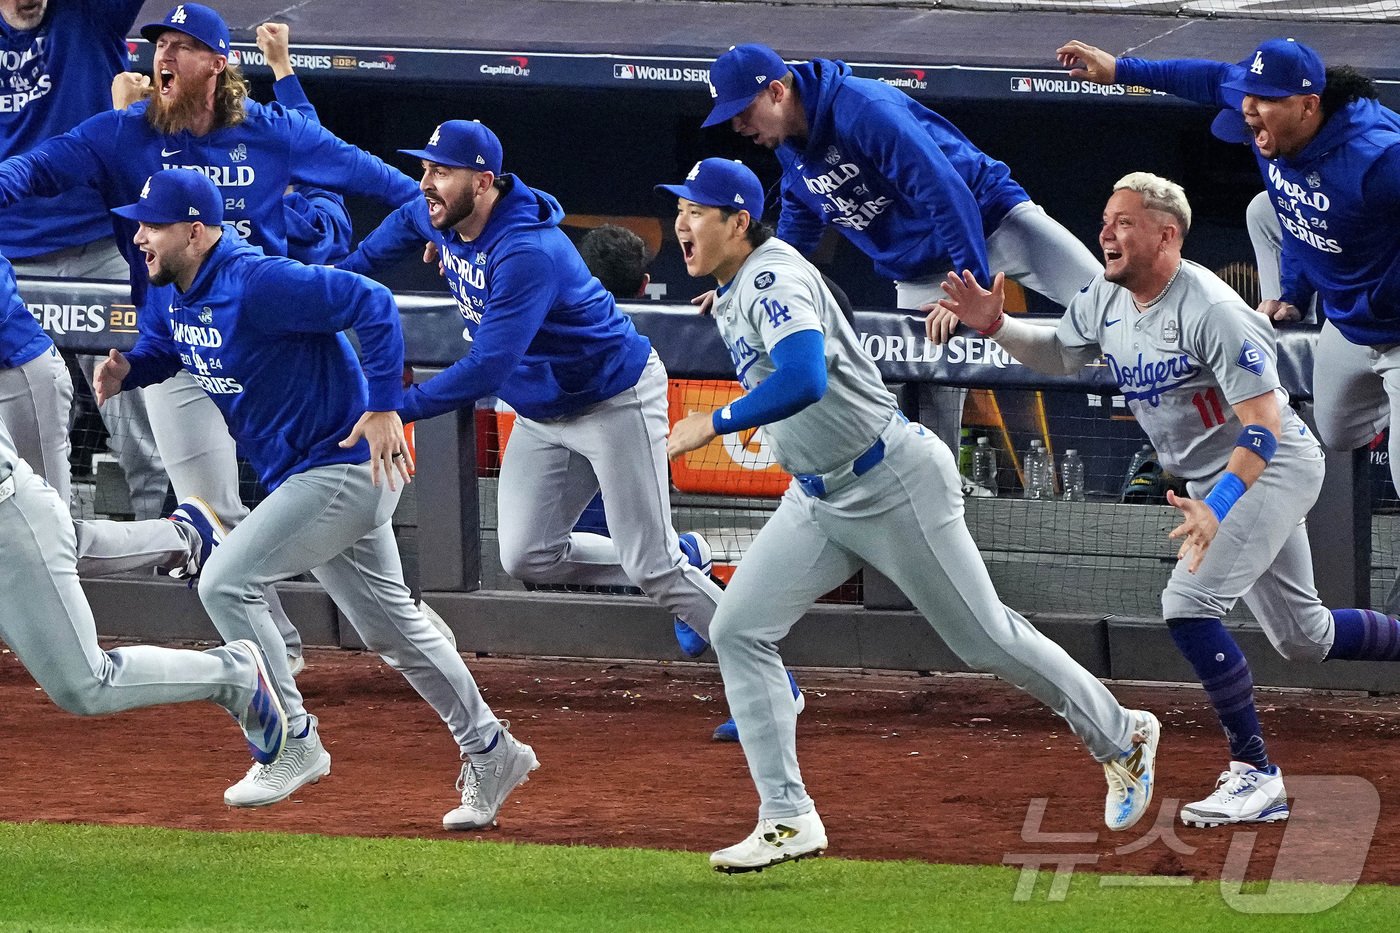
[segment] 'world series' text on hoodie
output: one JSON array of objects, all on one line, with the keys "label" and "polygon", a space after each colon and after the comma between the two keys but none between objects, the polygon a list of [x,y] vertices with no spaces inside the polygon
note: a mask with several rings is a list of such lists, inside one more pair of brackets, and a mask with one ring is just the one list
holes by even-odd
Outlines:
[{"label": "'world series' text on hoodie", "polygon": [[[29,150],[45,140],[68,131],[89,116],[110,110],[112,76],[130,68],[126,37],[143,5],[142,0],[50,0],[44,19],[32,30],[16,30],[0,19],[0,160]],[[0,251],[14,261],[111,237],[114,225],[97,192],[81,184],[53,198],[28,198],[0,211]]]},{"label": "'world series' text on hoodie", "polygon": [[650,345],[587,269],[576,249],[558,226],[565,213],[553,196],[528,186],[512,175],[503,175],[508,182],[479,237],[467,243],[453,230],[435,231],[430,222],[426,202],[420,195],[389,216],[339,267],[368,274],[421,249],[425,239],[438,245],[446,280],[473,341],[468,355],[434,378],[408,389],[401,412],[404,422],[419,420],[471,405],[478,399],[495,394],[528,419],[565,417],[635,386],[650,354]]},{"label": "'world series' text on hoodie", "polygon": [[[292,475],[320,466],[368,461],[371,452],[365,440],[346,450],[338,446],[366,411],[396,411],[402,402],[403,342],[398,310],[390,292],[378,283],[343,271],[265,255],[226,227],[186,293],[179,292],[153,333],[143,333],[127,357],[132,367],[123,388],[134,388],[162,381],[182,368],[190,372],[222,412],[242,455],[247,457],[270,492]],[[343,330],[354,329],[362,350],[358,358]]]},{"label": "'world series' text on hoodie", "polygon": [[982,282],[988,279],[985,239],[1013,206],[1030,199],[1003,163],[979,151],[958,129],[899,90],[872,79],[855,78],[844,62],[820,59],[790,66],[810,128],[807,140],[789,139],[775,150],[784,170],[782,181],[783,200],[777,235],[807,256],[816,248],[823,224],[836,224],[850,241],[874,260],[877,273],[898,280],[912,280],[970,268]]},{"label": "'world series' text on hoodie", "polygon": [[[1283,299],[1296,306],[1304,306],[1314,291],[1321,297],[1325,316],[1353,343],[1372,346],[1400,342],[1400,224],[1392,219],[1400,216],[1400,117],[1374,100],[1361,99],[1338,109],[1325,121],[1315,138],[1294,157],[1265,159],[1251,143],[1274,208],[1284,229],[1282,267]],[[1233,77],[1238,66],[1204,60],[1147,61],[1124,57],[1117,62],[1118,80],[1164,90],[1180,97],[1224,108],[1238,108],[1238,95],[1230,98],[1219,85]]]}]

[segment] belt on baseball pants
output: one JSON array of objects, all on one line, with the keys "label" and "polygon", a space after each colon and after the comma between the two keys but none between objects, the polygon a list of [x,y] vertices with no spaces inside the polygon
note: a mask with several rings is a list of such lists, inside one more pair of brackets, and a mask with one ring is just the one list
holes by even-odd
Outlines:
[{"label": "belt on baseball pants", "polygon": [[0,503],[11,497],[15,491],[15,481],[12,474],[0,482]]},{"label": "belt on baseball pants", "polygon": [[[885,430],[869,448],[848,464],[823,474],[794,474],[795,482],[811,497],[824,498],[847,486],[882,462],[886,454]],[[897,411],[891,421],[891,426],[908,424],[907,418]]]}]

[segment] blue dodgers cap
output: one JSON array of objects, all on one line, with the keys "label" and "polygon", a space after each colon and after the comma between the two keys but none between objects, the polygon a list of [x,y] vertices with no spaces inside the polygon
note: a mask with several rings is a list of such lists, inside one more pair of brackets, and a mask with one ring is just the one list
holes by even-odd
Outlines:
[{"label": "blue dodgers cap", "polygon": [[210,7],[195,3],[179,4],[169,11],[161,22],[144,25],[140,31],[141,36],[151,42],[156,42],[161,34],[170,30],[182,32],[202,42],[219,54],[227,56],[230,50],[230,33],[222,17]]},{"label": "blue dodgers cap", "polygon": [[732,47],[711,65],[709,76],[710,93],[715,100],[712,110],[702,125],[706,127],[727,121],[747,108],[754,98],[774,80],[779,80],[790,71],[781,57],[769,47],[758,44],[746,44]]},{"label": "blue dodgers cap", "polygon": [[1241,61],[1229,80],[1222,83],[1220,88],[1242,96],[1247,95],[1270,98],[1280,98],[1298,95],[1321,94],[1326,84],[1324,65],[1320,57],[1313,49],[1291,38],[1269,40],[1260,45],[1251,56]]},{"label": "blue dodgers cap", "polygon": [[756,175],[743,162],[718,158],[707,158],[695,164],[682,185],[657,185],[655,190],[668,192],[699,204],[747,211],[756,220],[761,218],[763,211],[764,191]]},{"label": "blue dodgers cap", "polygon": [[219,190],[209,178],[197,170],[185,168],[163,170],[149,177],[136,203],[112,209],[112,213],[135,221],[153,224],[163,224],[185,222],[198,222],[211,226],[218,226],[223,220],[223,199]]},{"label": "blue dodgers cap", "polygon": [[419,150],[402,149],[398,152],[438,164],[480,171],[488,171],[500,176],[503,156],[501,143],[494,133],[481,122],[473,120],[452,120],[440,124],[434,131],[426,147]]}]

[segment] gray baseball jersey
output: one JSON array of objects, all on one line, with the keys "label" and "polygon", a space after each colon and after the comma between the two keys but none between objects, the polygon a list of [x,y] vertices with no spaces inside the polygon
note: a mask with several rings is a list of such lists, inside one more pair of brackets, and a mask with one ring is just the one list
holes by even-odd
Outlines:
[{"label": "gray baseball jersey", "polygon": [[1136,419],[1153,442],[1162,465],[1170,472],[1191,479],[1209,478],[1225,468],[1242,428],[1231,406],[1270,391],[1276,394],[1284,434],[1298,435],[1303,424],[1289,407],[1277,374],[1275,338],[1269,321],[1249,308],[1233,289],[1204,267],[1185,260],[1166,294],[1148,310],[1139,312],[1130,291],[1098,277],[1075,297],[1059,324],[1057,337],[1064,346],[1084,348],[1084,363],[1101,354]]},{"label": "gray baseball jersey", "polygon": [[1290,407],[1277,375],[1275,337],[1268,319],[1248,307],[1228,285],[1202,266],[1183,260],[1179,274],[1159,303],[1140,313],[1129,291],[1100,277],[1075,298],[1058,326],[1056,337],[1066,346],[1083,348],[1086,362],[1102,351],[1109,369],[1166,468],[1188,479],[1192,496],[1203,497],[1226,467],[1242,428],[1232,404],[1272,391],[1278,400],[1281,423],[1278,451],[1264,471],[1228,513],[1196,573],[1191,573],[1184,561],[1177,564],[1161,598],[1165,618],[1221,618],[1243,597],[1274,646],[1287,657],[1321,660],[1333,639],[1332,618],[1316,593],[1304,518],[1320,492],[1324,459],[1317,441]]},{"label": "gray baseball jersey", "polygon": [[[759,792],[761,819],[803,815],[813,809],[796,764],[795,711],[781,658],[774,648],[821,594],[847,580],[866,563],[900,586],[952,650],[965,660],[1024,689],[1065,718],[1097,759],[1108,760],[1130,746],[1134,719],[1096,678],[1000,601],[963,518],[961,483],[950,449],[930,431],[905,421],[812,267],[785,244],[770,240],[751,255],[716,304],[715,319],[731,350],[740,380],[751,387],[774,370],[768,352],[782,335],[817,328],[825,333],[828,388],[822,399],[792,417],[766,426],[767,437],[783,465],[801,470],[819,468],[840,479],[819,499],[794,482],[744,555],[712,621],[710,633],[750,771]],[[857,458],[863,464],[858,477],[850,467]]]},{"label": "gray baseball jersey", "polygon": [[776,370],[768,350],[791,333],[816,329],[824,334],[829,385],[822,400],[786,419],[763,426],[764,436],[779,463],[793,473],[824,473],[861,455],[884,429],[896,409],[896,401],[883,384],[878,368],[864,351],[829,291],[799,252],[774,237],[756,249],[717,298],[712,313],[730,353],[740,384],[748,392]]}]

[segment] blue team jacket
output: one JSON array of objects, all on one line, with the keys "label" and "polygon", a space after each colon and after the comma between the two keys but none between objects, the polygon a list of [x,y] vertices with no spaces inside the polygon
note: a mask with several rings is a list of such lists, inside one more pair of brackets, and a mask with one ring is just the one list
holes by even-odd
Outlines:
[{"label": "blue team jacket", "polygon": [[[0,160],[27,151],[47,139],[68,131],[89,116],[112,109],[110,86],[115,74],[130,68],[126,36],[143,4],[141,0],[50,0],[45,17],[34,30],[15,30],[0,20]],[[0,211],[0,252],[16,260],[113,236],[113,223],[98,193],[88,186],[79,185],[53,197],[29,198]]]},{"label": "blue team jacket", "polygon": [[807,140],[788,139],[775,151],[782,165],[782,208],[777,235],[807,255],[816,248],[823,224],[835,224],[850,241],[874,260],[877,273],[899,280],[912,280],[955,270],[971,269],[982,282],[988,279],[985,240],[1013,206],[1030,199],[1003,163],[979,151],[954,125],[900,91],[876,80],[853,77],[845,62],[818,59],[791,67],[810,128]]},{"label": "blue team jacket", "polygon": [[15,276],[11,264],[0,255],[0,368],[14,368],[29,362],[54,346],[52,341],[33,317],[19,295]]},{"label": "blue team jacket", "polygon": [[[402,401],[403,342],[397,307],[388,289],[363,277],[324,266],[307,266],[282,257],[270,257],[238,238],[230,226],[224,226],[224,234],[184,294],[174,290],[175,299],[150,333],[143,333],[127,357],[133,366],[123,388],[139,387],[164,380],[182,368],[190,372],[223,413],[232,436],[269,491],[296,474],[320,465],[366,462],[370,454],[366,441],[346,450],[338,446],[365,411],[394,411]],[[361,362],[344,333],[353,328],[361,346]]]},{"label": "blue team jacket", "polygon": [[[369,197],[394,207],[419,194],[415,182],[375,157],[338,139],[315,120],[276,104],[246,103],[246,120],[199,137],[187,132],[159,135],[145,120],[146,100],[126,109],[96,114],[64,134],[0,164],[0,207],[31,194],[53,195],[91,182],[109,208],[136,202],[147,177],[165,168],[188,167],[203,172],[219,187],[225,199],[225,220],[241,237],[275,255],[287,254],[283,193],[289,183],[304,183]],[[130,241],[137,225],[115,217],[119,243],[132,268],[133,300],[140,308],[138,326],[143,326],[173,301],[169,287],[148,299],[144,261]]]},{"label": "blue team jacket", "polygon": [[480,397],[498,395],[526,418],[559,418],[614,396],[637,383],[651,347],[589,270],[559,225],[565,213],[555,198],[506,174],[512,184],[495,205],[481,236],[468,244],[453,231],[437,232],[430,224],[425,200],[420,195],[389,216],[340,267],[367,274],[421,249],[425,240],[438,244],[446,279],[472,340],[469,354],[435,377],[408,390],[401,413],[405,421],[419,420],[473,404]]},{"label": "blue team jacket", "polygon": [[[1400,224],[1385,219],[1400,217],[1400,116],[1372,100],[1357,100],[1331,114],[1311,143],[1293,158],[1264,159],[1251,144],[1272,203],[1283,227],[1283,299],[1302,306],[1314,291],[1320,296],[1325,315],[1348,340],[1365,346],[1400,342]],[[1118,62],[1118,80],[1164,90],[1185,98],[1221,107],[1239,107],[1239,97],[1220,88],[1239,66],[1203,60],[1148,61],[1123,57]]]}]

